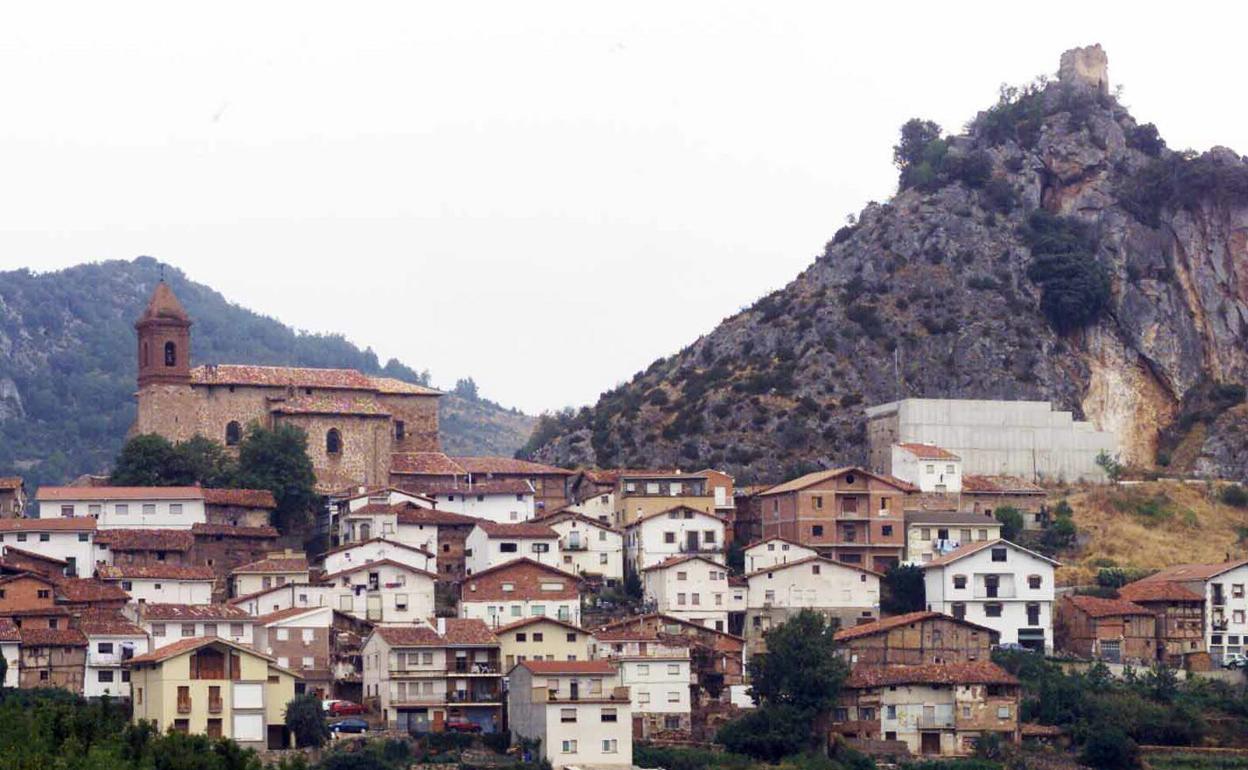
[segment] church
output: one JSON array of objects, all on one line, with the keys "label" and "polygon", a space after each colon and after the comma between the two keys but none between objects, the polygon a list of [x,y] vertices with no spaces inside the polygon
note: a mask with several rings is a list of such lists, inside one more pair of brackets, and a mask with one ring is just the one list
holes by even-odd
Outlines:
[{"label": "church", "polygon": [[438,427],[438,390],[390,378],[373,376],[355,370],[241,365],[191,365],[191,320],[167,283],[159,281],[144,312],[136,324],[138,365],[137,416],[130,435],[156,433],[178,443],[199,434],[230,447],[237,447],[249,422],[272,428],[286,423],[300,428],[308,435],[308,452],[316,473],[318,491],[325,494],[355,486],[377,487],[389,484],[393,454],[440,451]]}]

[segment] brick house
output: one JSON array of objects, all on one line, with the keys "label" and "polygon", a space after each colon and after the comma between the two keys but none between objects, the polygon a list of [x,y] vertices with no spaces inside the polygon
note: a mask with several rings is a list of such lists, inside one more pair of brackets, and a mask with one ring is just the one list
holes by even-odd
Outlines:
[{"label": "brick house", "polygon": [[991,649],[998,643],[999,633],[992,629],[933,611],[916,611],[840,630],[835,635],[838,651],[852,665],[912,665],[962,663],[990,660]]},{"label": "brick house", "polygon": [[251,527],[270,526],[272,514],[277,506],[272,492],[268,490],[204,488],[203,492],[206,522],[210,524]]},{"label": "brick house", "polygon": [[628,631],[645,634],[647,638],[656,637],[663,642],[685,640],[690,648],[693,673],[696,677],[696,684],[713,699],[718,699],[724,687],[743,684],[745,640],[741,637],[667,615],[652,613],[630,617],[604,625],[601,629],[613,635]]},{"label": "brick house", "polygon": [[808,474],[773,487],[761,493],[764,538],[779,537],[816,549],[820,554],[846,563],[884,572],[900,562],[904,555],[905,538],[904,501],[916,488],[901,480],[853,467],[845,467]]},{"label": "brick house", "polygon": [[960,510],[993,516],[995,509],[1003,507],[1012,507],[1023,513],[1025,530],[1041,530],[1048,524],[1048,513],[1046,504],[1047,494],[1039,485],[1016,476],[968,474],[963,477],[960,501]]},{"label": "brick house", "polygon": [[302,608],[292,607],[256,617],[254,648],[274,658],[279,666],[290,669],[301,677],[303,681],[296,681],[296,693],[311,692],[322,698],[328,697],[333,687],[331,640],[334,610],[329,607]]},{"label": "brick house", "polygon": [[1165,665],[1175,668],[1189,667],[1190,658],[1206,652],[1204,630],[1204,597],[1184,586],[1170,581],[1137,581],[1120,587],[1117,597],[1149,609],[1156,617],[1156,634],[1155,643],[1157,659]]},{"label": "brick house", "polygon": [[224,601],[229,594],[229,574],[236,567],[262,559],[270,552],[275,550],[280,533],[272,526],[253,527],[203,523],[193,525],[191,531],[194,538],[194,547],[190,555],[192,563],[208,566],[212,568],[216,576],[213,593],[214,601]]},{"label": "brick house", "polygon": [[98,559],[115,566],[167,564],[178,566],[192,566],[195,562],[192,555],[196,539],[191,531],[166,529],[109,529],[97,531],[95,538]]},{"label": "brick house", "polygon": [[1086,658],[1099,659],[1110,663],[1151,664],[1156,660],[1156,617],[1149,609],[1126,600],[1079,595],[1063,595],[1055,607],[1054,628],[1055,645],[1058,649]]},{"label": "brick house", "polygon": [[80,630],[68,628],[41,628],[21,627],[20,640],[19,687],[24,688],[57,687],[78,694],[83,694],[87,647],[87,638]]},{"label": "brick house", "polygon": [[579,578],[556,567],[539,563],[527,558],[520,558],[476,573],[464,579],[458,607],[458,617],[480,619],[493,628],[530,616],[548,616],[576,625],[580,624],[581,606]]}]

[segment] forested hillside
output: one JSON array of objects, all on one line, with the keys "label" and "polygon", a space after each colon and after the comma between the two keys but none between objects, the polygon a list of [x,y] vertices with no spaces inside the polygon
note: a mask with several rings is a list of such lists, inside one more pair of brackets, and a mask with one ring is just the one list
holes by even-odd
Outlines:
[{"label": "forested hillside", "polygon": [[[150,258],[81,265],[54,273],[36,274],[23,270],[0,273],[0,475],[19,473],[34,483],[63,481],[82,473],[104,470],[121,445],[134,416],[135,340],[133,325],[161,274],[159,264]],[[276,320],[232,304],[215,290],[187,279],[180,271],[165,267],[165,277],[194,321],[192,352],[194,363],[245,363],[355,368],[428,385],[429,376],[392,359],[383,365],[370,349],[361,350],[340,336],[298,333]],[[468,381],[443,398],[443,446],[455,453],[511,454],[527,437],[533,420],[478,397]]]}]

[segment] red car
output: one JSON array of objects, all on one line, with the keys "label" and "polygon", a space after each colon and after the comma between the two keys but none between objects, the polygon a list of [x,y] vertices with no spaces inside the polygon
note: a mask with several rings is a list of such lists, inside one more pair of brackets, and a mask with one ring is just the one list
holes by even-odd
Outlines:
[{"label": "red car", "polygon": [[337,700],[330,703],[327,709],[327,713],[331,716],[335,717],[357,715],[361,715],[366,713],[366,709],[363,705],[349,701],[343,700]]},{"label": "red car", "polygon": [[464,721],[447,721],[445,724],[445,729],[450,732],[467,733],[477,733],[481,731],[481,725],[466,720]]}]

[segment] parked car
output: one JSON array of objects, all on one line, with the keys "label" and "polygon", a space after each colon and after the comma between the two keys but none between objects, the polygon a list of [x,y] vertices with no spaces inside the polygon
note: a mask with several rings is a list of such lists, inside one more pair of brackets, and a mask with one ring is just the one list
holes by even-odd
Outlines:
[{"label": "parked car", "polygon": [[1230,653],[1223,658],[1222,667],[1228,669],[1238,669],[1248,667],[1248,657],[1241,653]]},{"label": "parked car", "polygon": [[477,733],[481,732],[481,725],[465,720],[447,721],[445,724],[445,729],[450,732],[469,733]]},{"label": "parked car", "polygon": [[333,704],[339,703],[342,701],[335,699],[326,699],[322,701],[322,709],[326,714],[330,713]]},{"label": "parked car", "polygon": [[367,733],[369,728],[368,723],[362,719],[352,718],[348,718],[330,724],[329,729],[335,733]]},{"label": "parked car", "polygon": [[362,705],[351,701],[343,700],[333,700],[326,709],[326,713],[334,717],[358,715],[366,713],[366,708]]}]

